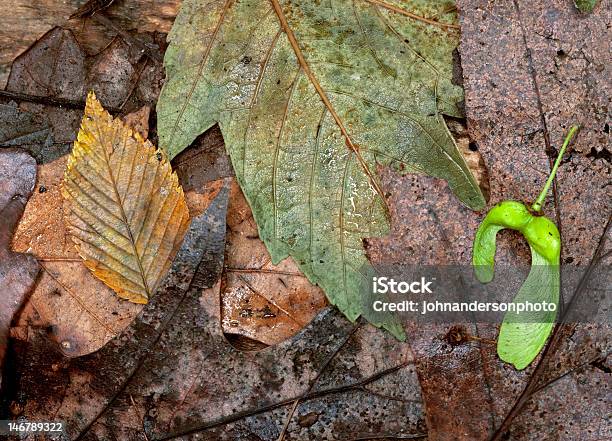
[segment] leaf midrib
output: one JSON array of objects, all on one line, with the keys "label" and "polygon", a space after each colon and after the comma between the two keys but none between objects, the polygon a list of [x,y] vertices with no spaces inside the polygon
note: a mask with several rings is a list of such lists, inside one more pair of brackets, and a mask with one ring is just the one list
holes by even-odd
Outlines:
[{"label": "leaf midrib", "polygon": [[347,146],[355,155],[365,174],[385,205],[387,213],[389,212],[386,200],[378,182],[373,175],[364,159],[360,153],[358,146],[354,144],[342,121],[330,101],[328,97],[312,71],[303,54],[296,37],[288,23],[281,6],[278,0],[270,0],[281,26],[285,33],[302,69],[317,92],[323,103],[330,113],[340,130],[344,138]]},{"label": "leaf midrib", "polygon": [[[138,265],[139,271],[142,281],[144,290],[147,298],[151,298],[151,293],[146,280],[145,272],[142,265],[141,258],[138,252],[131,229],[131,225],[129,223],[124,209],[122,200],[119,194],[116,183],[115,178],[110,165],[110,158],[106,149],[102,143],[102,139],[98,122],[96,118],[95,123],[100,145],[104,153],[105,163],[107,167],[111,182],[111,186],[115,195],[119,207],[122,220],[126,228],[136,261]],[[126,137],[124,140],[124,152],[126,147],[127,139]],[[146,167],[143,171],[143,180],[146,172]]]},{"label": "leaf midrib", "polygon": [[[389,209],[386,199],[378,181],[370,170],[369,166],[361,154],[359,146],[354,143],[326,93],[311,70],[301,49],[295,35],[290,27],[278,0],[269,0],[280,23],[281,28],[285,33],[302,69],[315,89],[325,106],[329,111],[344,137],[347,147],[353,152],[363,171],[367,176],[370,183],[380,197],[386,209],[388,215]],[[170,135],[170,146],[177,132],[178,126],[202,74],[218,33],[223,23],[226,14],[234,0],[226,0],[222,8],[218,19],[200,63],[192,85],[175,120]],[[404,9],[380,0],[362,0],[372,6],[384,8],[388,10],[425,23],[430,25],[439,26],[443,28],[459,29],[458,25],[444,23],[414,14]],[[266,70],[264,65],[262,72]],[[427,60],[423,60],[429,64]]]}]

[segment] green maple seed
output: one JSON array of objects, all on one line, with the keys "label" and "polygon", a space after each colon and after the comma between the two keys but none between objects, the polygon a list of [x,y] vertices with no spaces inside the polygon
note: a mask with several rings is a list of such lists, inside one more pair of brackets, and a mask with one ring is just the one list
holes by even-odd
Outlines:
[{"label": "green maple seed", "polygon": [[[499,202],[488,212],[478,229],[474,240],[472,261],[477,279],[484,284],[490,282],[494,276],[494,262],[496,247],[496,234],[503,229],[510,229],[518,231],[524,236],[530,247],[532,256],[531,271],[513,301],[515,303],[531,302],[536,303],[541,302],[552,303],[558,306],[560,286],[560,263],[561,240],[556,224],[542,214],[543,205],[566,149],[577,130],[578,126],[572,126],[565,139],[547,181],[535,202],[529,208],[522,202],[510,200]],[[501,326],[497,346],[498,355],[504,361],[512,364],[520,370],[528,366],[536,357],[544,346],[553,327],[556,311],[540,311],[538,312],[506,313]]]}]

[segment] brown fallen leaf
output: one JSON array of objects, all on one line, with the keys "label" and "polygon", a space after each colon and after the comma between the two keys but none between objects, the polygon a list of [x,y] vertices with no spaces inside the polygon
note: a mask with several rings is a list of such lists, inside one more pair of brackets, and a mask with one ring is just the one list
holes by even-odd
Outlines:
[{"label": "brown fallen leaf", "polygon": [[136,132],[140,134],[143,139],[148,139],[149,128],[150,106],[144,106],[136,111],[129,114],[122,118],[125,124],[132,128]]},{"label": "brown fallen leaf", "polygon": [[319,311],[327,305],[327,300],[322,290],[308,281],[298,268],[292,258],[285,259],[277,265],[273,265],[265,245],[259,238],[256,224],[252,216],[251,210],[238,185],[234,179],[228,210],[226,256],[225,265],[221,288],[222,310],[222,325],[224,333],[241,335],[268,345],[276,344],[292,336],[309,323]]},{"label": "brown fallen leaf", "polygon": [[[112,290],[96,279],[84,265],[73,244],[67,237],[66,227],[63,218],[66,211],[60,189],[66,165],[66,156],[38,165],[38,177],[36,190],[30,198],[14,236],[12,246],[15,251],[32,253],[38,260],[43,270],[19,324],[24,327],[28,322],[49,329],[48,336],[68,356],[80,356],[97,350],[129,324],[142,308],[142,306],[119,300]],[[144,123],[148,118],[145,106],[137,112],[127,115],[124,119],[140,124],[144,131]]]},{"label": "brown fallen leaf", "polygon": [[0,149],[0,390],[2,386],[2,378],[1,374],[9,337],[9,329],[15,313],[20,309],[25,298],[32,288],[39,270],[37,263],[32,257],[26,254],[17,253],[10,251],[10,243],[13,232],[23,212],[28,197],[31,193],[36,179],[36,161],[24,151],[13,149]]},{"label": "brown fallen leaf", "polygon": [[184,192],[191,217],[195,217],[203,213],[210,203],[216,196],[223,185],[225,178],[232,178],[234,174],[229,158],[226,153],[222,136],[218,127],[213,127],[195,140],[193,145],[175,157],[172,161],[172,167],[176,172]]},{"label": "brown fallen leaf", "polygon": [[[592,14],[582,15],[568,2],[562,0],[540,1],[515,1],[459,0],[458,5],[462,18],[462,41],[460,46],[466,95],[466,111],[470,134],[477,143],[491,174],[491,204],[504,199],[531,200],[547,174],[568,127],[578,122],[582,129],[561,165],[546,208],[547,215],[556,221],[562,237],[562,271],[584,268],[592,264],[596,251],[609,233],[606,227],[612,214],[612,187],[610,183],[609,100],[611,85],[605,63],[609,56],[609,16],[605,8],[596,8]],[[564,335],[559,341],[552,335],[549,350],[529,372],[519,374],[498,362],[494,352],[485,352],[487,372],[493,398],[495,439],[568,439],[586,441],[605,439],[605,416],[609,411],[604,400],[599,399],[605,388],[586,377],[598,378],[597,368],[593,364],[610,350],[610,325],[606,323],[582,323],[568,331],[567,326],[557,327]],[[518,235],[506,234],[498,238],[497,261],[502,264],[529,264],[529,251]],[[496,338],[495,328],[481,330],[480,337]],[[541,391],[528,385],[540,385],[552,380],[552,385]],[[574,293],[564,288],[563,295],[566,300]],[[582,365],[585,372],[573,372]]]},{"label": "brown fallen leaf", "polygon": [[446,121],[455,141],[457,146],[485,197],[488,202],[490,187],[488,170],[482,156],[478,150],[477,144],[470,139],[465,122],[458,120],[449,118]]},{"label": "brown fallen leaf", "polygon": [[115,0],[88,0],[79,7],[76,11],[71,14],[69,18],[80,18],[89,16],[110,6]]},{"label": "brown fallen leaf", "polygon": [[[97,55],[87,55],[71,31],[55,27],[48,32],[27,51],[18,57],[13,64],[7,89],[14,93],[42,97],[45,105],[22,100],[2,108],[7,122],[20,121],[20,130],[10,129],[13,125],[6,124],[1,138],[3,142],[27,149],[39,162],[36,190],[30,199],[13,241],[13,250],[23,252],[30,250],[44,265],[39,282],[20,316],[18,325],[22,331],[29,326],[44,327],[46,336],[68,356],[78,356],[95,351],[129,324],[142,307],[121,300],[85,268],[70,241],[66,240],[63,219],[64,209],[59,187],[65,168],[66,154],[70,152],[81,118],[84,104],[84,90],[93,86],[106,100],[104,105],[120,103],[127,110],[152,105],[156,99],[163,71],[136,54],[120,39],[116,39]],[[56,99],[67,99],[73,104],[58,106]],[[21,338],[27,338],[25,332],[18,333]],[[146,119],[143,114],[140,120],[143,124]]]},{"label": "brown fallen leaf", "polygon": [[[90,18],[78,19],[68,19],[78,5],[74,2],[59,2],[51,0],[38,1],[37,7],[32,7],[32,0],[4,0],[3,9],[12,13],[3,15],[3,25],[0,30],[0,88],[4,87],[12,61],[51,28],[58,26],[71,31],[77,36],[84,50],[90,53],[96,53],[104,49],[117,34],[116,30],[100,24]],[[180,0],[167,0],[162,2],[153,0],[131,0],[127,1],[116,1],[103,12],[116,26],[133,35],[135,31],[142,33],[146,32],[165,33],[169,32],[178,8],[180,4]],[[148,47],[160,47],[164,44],[163,37],[157,41],[151,41],[140,35],[133,37],[139,39]]]},{"label": "brown fallen leaf", "polygon": [[[494,400],[488,392],[489,385],[482,353],[495,346],[471,337],[478,337],[479,328],[473,323],[425,323],[418,321],[406,321],[407,340],[415,357],[415,367],[419,377],[428,430],[428,439],[439,441],[485,441],[493,429],[490,417]],[[437,266],[466,264],[469,260],[473,232],[477,226],[477,216],[456,201],[448,192],[447,184],[438,179],[416,175],[400,176],[387,169],[383,175],[383,188],[391,195],[388,202],[391,209],[391,234],[384,238],[374,238],[367,241],[368,256],[375,266],[400,262],[409,265]]]}]

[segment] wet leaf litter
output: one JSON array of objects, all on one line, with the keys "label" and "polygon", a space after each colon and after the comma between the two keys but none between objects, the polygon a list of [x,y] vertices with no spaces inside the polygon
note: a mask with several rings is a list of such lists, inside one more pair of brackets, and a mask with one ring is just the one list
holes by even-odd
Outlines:
[{"label": "wet leaf litter", "polygon": [[[39,271],[39,266],[31,255],[13,252],[10,248],[12,235],[23,212],[28,197],[33,190],[36,180],[36,164],[34,159],[24,151],[15,149],[1,149],[0,154],[0,254],[0,291],[2,295],[0,299],[0,370],[4,365],[4,361],[9,341],[9,332],[14,314],[22,308],[23,304],[34,284]],[[2,384],[0,378],[0,389]]]},{"label": "wet leaf litter", "polygon": [[[32,253],[38,260],[41,267],[41,275],[17,324],[25,335],[28,322],[45,327],[48,336],[66,356],[79,356],[97,350],[127,326],[142,308],[138,305],[120,301],[115,293],[92,275],[82,262],[67,232],[64,216],[69,211],[61,194],[61,184],[66,167],[67,155],[78,132],[84,106],[87,88],[95,84],[100,99],[110,108],[123,105],[128,117],[137,128],[149,123],[129,116],[145,105],[151,106],[159,88],[157,83],[163,74],[160,67],[151,66],[143,55],[133,55],[122,39],[112,39],[103,51],[93,55],[84,52],[71,31],[55,28],[44,34],[30,49],[15,60],[6,88],[21,95],[47,97],[43,104],[26,101],[19,104],[9,100],[8,107],[18,109],[40,125],[34,127],[37,138],[27,137],[18,138],[20,147],[29,151],[38,161],[38,177],[37,188],[30,198],[13,239],[12,247],[15,251]],[[70,101],[72,106],[54,104],[57,97]],[[59,70],[52,66],[63,66]]]},{"label": "wet leaf litter", "polygon": [[[232,353],[236,350],[225,344],[208,343],[207,332],[224,341],[218,330],[221,306],[215,302],[223,289],[215,287],[180,307],[155,346],[159,354],[154,361],[143,361],[131,377],[133,363],[128,356],[112,362],[112,357],[81,364],[79,358],[72,361],[59,357],[47,345],[46,331],[42,328],[30,330],[29,339],[32,350],[26,361],[30,363],[22,385],[30,399],[23,402],[28,414],[45,414],[47,405],[69,417],[81,438],[104,439],[166,439],[188,433],[197,433],[212,439],[247,439],[254,434],[262,439],[326,439],[333,435],[363,439],[383,436],[444,438],[458,421],[469,431],[468,439],[486,438],[510,410],[520,417],[513,423],[512,432],[517,439],[528,439],[524,428],[529,427],[531,434],[546,431],[546,414],[537,418],[521,418],[521,413],[514,412],[513,403],[520,391],[507,386],[510,380],[519,385],[531,372],[516,378],[506,368],[501,376],[495,376],[500,365],[493,348],[477,344],[478,340],[446,338],[448,329],[425,330],[420,337],[410,330],[410,344],[417,355],[414,360],[406,351],[407,346],[394,343],[392,337],[380,342],[378,332],[361,323],[355,328],[337,328],[326,324],[330,317],[327,310],[316,318],[302,335],[284,344],[260,352],[248,369],[236,371],[233,367],[247,365],[246,358]],[[474,232],[478,217],[461,207],[441,181],[408,175],[404,177],[390,177],[384,190],[393,189],[391,207],[401,217],[404,206],[398,197],[403,191],[415,198],[415,207],[430,209],[432,203],[443,225],[440,241],[449,236],[458,240],[446,250],[457,250],[456,259],[469,255],[471,236],[463,230],[471,224]],[[561,369],[549,366],[539,384],[552,383],[547,390],[553,393],[526,394],[546,409],[562,408],[558,401],[573,388],[574,383],[583,385],[573,394],[583,394],[587,390],[596,397],[595,381],[605,378],[600,359],[605,352],[583,340],[584,352],[564,352],[563,341],[553,338],[556,357],[565,357]],[[603,159],[587,157],[588,147],[584,155],[573,155],[561,166],[560,173],[592,173],[595,180],[601,179],[598,171]],[[321,364],[313,363],[315,373],[304,368],[303,358],[315,360],[314,352],[288,352],[291,345],[300,345],[303,337],[322,349],[327,344],[340,343],[339,353],[322,351],[321,355],[328,354]],[[215,412],[206,407],[221,405],[209,403],[204,397],[207,391],[214,390],[225,396],[223,390],[244,390],[236,400],[235,408]],[[224,177],[217,184],[205,186],[213,191],[185,191],[199,201],[200,207],[193,210],[203,210],[225,185]],[[488,161],[504,153],[490,138],[479,137],[477,147]],[[505,199],[513,190],[497,172],[491,175],[491,188]],[[501,164],[516,179],[529,179],[529,172],[522,168],[513,169],[517,157],[508,156]],[[414,241],[418,243],[419,233],[436,230],[436,222],[431,223],[430,228],[414,227],[418,211],[401,223],[415,234]],[[269,391],[261,406],[250,405],[248,398],[257,393],[250,387],[259,386]],[[296,371],[309,384],[293,389],[286,374],[287,369]],[[110,373],[122,379],[118,389],[114,382],[106,390],[102,379]],[[86,404],[78,401],[92,394],[82,387],[90,381],[94,397],[105,403],[101,408],[94,398]],[[573,240],[572,219],[564,216],[559,229],[569,229],[569,237]],[[41,373],[53,388],[46,390],[35,389]],[[597,418],[597,405],[588,411],[576,403],[576,411]],[[410,236],[405,230],[400,236],[397,229],[402,227],[396,223],[390,231],[407,241]],[[596,196],[588,202],[596,205],[603,199],[597,197],[598,186],[589,189]],[[292,363],[272,367],[277,360],[283,360],[291,353]],[[107,354],[118,354],[116,340],[111,340]],[[561,258],[573,257],[578,259],[589,254],[572,251]],[[82,420],[73,419],[74,408],[87,414]],[[385,358],[394,352],[404,354],[386,364]],[[569,239],[564,246],[572,250],[580,245]],[[330,314],[343,327],[347,322],[339,315]],[[449,388],[449,377],[454,372],[453,383],[466,386]],[[593,139],[595,131],[590,129],[584,132],[586,139]],[[57,400],[61,391],[67,391],[64,404]],[[95,370],[107,363],[110,370],[99,373]],[[208,373],[219,369],[219,377],[207,378]],[[121,373],[116,366],[127,365],[127,374]],[[521,252],[521,247],[502,247],[502,249]],[[483,332],[477,330],[461,331],[460,335]],[[367,248],[374,260],[376,246]],[[472,123],[486,121],[486,117],[472,119]],[[594,216],[595,231],[602,227]],[[581,169],[574,164],[592,162]],[[468,107],[468,113],[485,107]],[[474,362],[478,356],[482,357],[482,366]],[[191,359],[181,358],[181,354],[192,354]],[[579,152],[586,147],[581,144],[574,149]],[[211,321],[201,318],[207,315],[210,310]],[[560,145],[560,140],[553,138],[553,145]],[[169,365],[166,359],[181,361]],[[521,122],[519,113],[512,123]],[[230,385],[220,385],[230,377]],[[571,188],[565,195],[576,195]],[[495,390],[494,401],[488,391]],[[202,301],[213,303],[203,308]],[[395,251],[390,244],[388,256]],[[442,424],[444,414],[449,425]],[[137,318],[133,325],[143,325]],[[605,215],[604,207],[596,212]],[[377,347],[381,353],[370,353]],[[232,366],[227,371],[219,366]],[[422,400],[427,411],[424,417]],[[466,74],[467,79],[479,77]],[[32,397],[42,397],[38,403]],[[453,418],[448,420],[449,408]],[[404,425],[394,424],[401,419]]]},{"label": "wet leaf litter", "polygon": [[374,317],[359,293],[370,283],[369,266],[362,243],[364,238],[385,235],[388,229],[388,212],[375,167],[382,164],[446,179],[458,198],[474,210],[484,207],[483,195],[448,130],[442,115],[461,117],[462,89],[452,84],[452,53],[457,44],[456,11],[447,12],[440,3],[438,22],[415,19],[428,13],[428,5],[415,5],[412,18],[384,2],[346,2],[318,7],[311,3],[270,1],[257,3],[214,2],[204,5],[196,1],[184,1],[169,37],[170,44],[165,57],[167,79],[157,105],[160,145],[173,157],[214,124],[218,122],[239,183],[251,207],[261,237],[269,251],[274,265],[291,255],[308,279],[322,288],[331,304],[337,306],[352,322],[365,313],[367,321],[387,330],[400,339],[406,338],[401,327],[392,315]]}]

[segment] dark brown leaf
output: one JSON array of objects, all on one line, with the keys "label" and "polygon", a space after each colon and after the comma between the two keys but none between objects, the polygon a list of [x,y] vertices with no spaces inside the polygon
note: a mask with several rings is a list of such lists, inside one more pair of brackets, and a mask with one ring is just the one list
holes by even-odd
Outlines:
[{"label": "dark brown leaf", "polygon": [[[213,285],[221,270],[206,260],[201,265],[194,283],[158,340],[134,353],[130,341],[134,329],[151,329],[139,319],[123,334],[94,355],[69,361],[30,354],[21,386],[24,407],[29,418],[41,418],[51,414],[68,421],[71,437],[83,439],[161,439],[184,432],[199,432],[207,439],[239,439],[249,433],[256,433],[262,439],[277,439],[297,398],[293,419],[288,420],[287,439],[316,439],[317,434],[333,433],[346,438],[355,435],[422,435],[424,426],[417,379],[408,346],[368,326],[356,328],[331,309],[325,309],[298,335],[287,341],[259,352],[240,352],[229,344],[220,325],[221,312],[219,283]],[[200,153],[182,162],[179,156],[174,163],[187,195],[192,194],[199,204],[211,198],[210,187],[195,185],[188,165],[197,161],[212,160],[210,155]],[[42,390],[37,381],[30,380],[34,372],[46,372],[48,384],[54,384],[53,392]],[[296,423],[303,414],[320,414],[316,421],[312,416],[308,425]],[[214,131],[202,143],[214,149]],[[216,242],[209,244],[214,248],[225,243],[215,232]],[[40,341],[38,334],[32,334],[30,344],[36,346]],[[338,416],[331,419],[325,416],[330,408]],[[149,306],[142,311],[142,317],[149,317]],[[216,201],[224,190],[217,189],[211,194],[217,194]],[[217,181],[227,181],[216,174]],[[127,338],[128,348],[121,345]],[[67,397],[60,402],[56,396]]]},{"label": "dark brown leaf", "polygon": [[[34,187],[36,176],[36,161],[24,151],[13,149],[0,149],[0,297],[0,373],[4,364],[4,360],[9,338],[9,329],[14,315],[21,307],[24,300],[34,285],[39,268],[34,258],[28,254],[15,253],[10,250],[10,243],[13,232],[23,212],[26,202]],[[2,386],[2,380],[0,376],[0,390]]]},{"label": "dark brown leaf", "polygon": [[115,1],[113,0],[88,0],[80,6],[77,10],[70,15],[70,18],[81,18],[85,17],[90,16],[97,12],[107,8]]}]

